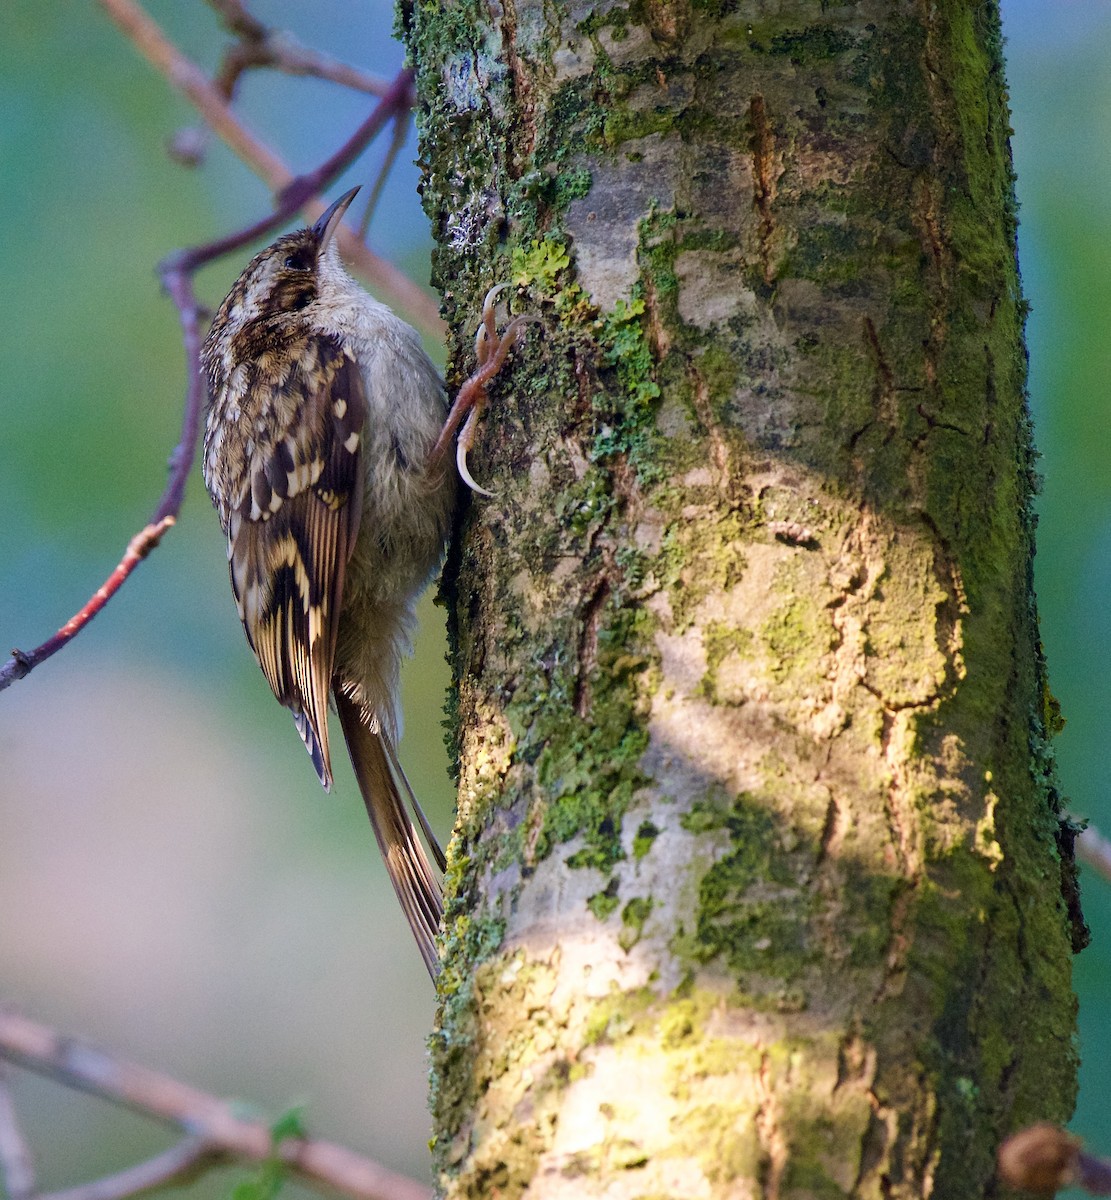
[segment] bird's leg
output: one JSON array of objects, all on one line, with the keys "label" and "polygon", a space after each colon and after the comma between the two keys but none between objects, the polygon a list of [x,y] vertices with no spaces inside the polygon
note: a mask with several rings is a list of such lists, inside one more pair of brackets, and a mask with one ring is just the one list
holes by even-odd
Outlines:
[{"label": "bird's leg", "polygon": [[495,312],[497,298],[507,285],[502,284],[489,289],[483,304],[482,317],[475,339],[476,369],[461,386],[448,414],[441,432],[429,456],[430,469],[436,468],[445,456],[452,436],[462,423],[456,449],[456,462],[459,473],[465,484],[475,492],[487,496],[492,494],[478,485],[471,476],[467,463],[467,455],[472,445],[477,420],[487,401],[487,386],[500,370],[509,352],[517,340],[524,325],[538,319],[530,315],[514,317],[500,335],[497,331]]}]

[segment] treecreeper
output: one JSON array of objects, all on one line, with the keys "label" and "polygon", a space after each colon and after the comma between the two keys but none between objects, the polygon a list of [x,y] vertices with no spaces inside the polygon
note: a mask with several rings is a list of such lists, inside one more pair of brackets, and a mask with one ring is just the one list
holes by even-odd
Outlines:
[{"label": "treecreeper", "polygon": [[389,875],[430,974],[439,969],[435,938],[441,920],[444,856],[401,767],[397,750],[401,728],[399,670],[410,643],[416,602],[441,562],[458,495],[458,480],[445,451],[464,416],[468,417],[456,449],[458,472],[476,491],[465,461],[487,385],[506,357],[526,318],[515,318],[499,336],[493,318],[497,287],[487,295],[476,345],[478,364],[449,413],[444,385],[415,330],[351,279],[341,263],[334,234],[357,189],[336,200],[313,226],[283,235],[251,260],[220,306],[202,350],[209,395],[202,472],[226,536],[232,592],[247,639],[275,696],[291,713],[325,791],[333,781],[327,705],[333,700],[364,802]]}]

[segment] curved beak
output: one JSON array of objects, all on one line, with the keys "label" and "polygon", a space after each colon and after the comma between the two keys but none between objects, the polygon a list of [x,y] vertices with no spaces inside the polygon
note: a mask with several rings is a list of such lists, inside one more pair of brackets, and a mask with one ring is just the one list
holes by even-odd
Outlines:
[{"label": "curved beak", "polygon": [[337,199],[321,216],[312,227],[312,231],[317,238],[321,252],[327,247],[346,211],[356,195],[360,191],[360,187],[356,186]]}]

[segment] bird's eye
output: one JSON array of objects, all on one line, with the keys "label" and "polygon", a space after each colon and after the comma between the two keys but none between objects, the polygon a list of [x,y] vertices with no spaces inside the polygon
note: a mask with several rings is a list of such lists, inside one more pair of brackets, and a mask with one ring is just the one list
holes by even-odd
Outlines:
[{"label": "bird's eye", "polygon": [[313,256],[309,250],[302,249],[294,252],[285,258],[284,265],[286,269],[298,271],[306,271],[311,269],[313,265]]}]

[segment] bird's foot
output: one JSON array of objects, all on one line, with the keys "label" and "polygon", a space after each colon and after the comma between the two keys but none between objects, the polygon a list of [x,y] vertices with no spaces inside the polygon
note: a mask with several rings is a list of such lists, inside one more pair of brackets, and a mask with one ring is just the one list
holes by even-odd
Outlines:
[{"label": "bird's foot", "polygon": [[514,317],[499,335],[496,323],[496,305],[498,296],[509,285],[500,284],[488,290],[482,308],[482,317],[475,339],[476,369],[460,387],[430,457],[431,462],[438,463],[444,456],[453,435],[462,423],[456,446],[456,465],[461,478],[471,490],[485,496],[492,496],[491,492],[478,485],[469,471],[467,456],[473,444],[477,421],[487,402],[487,386],[498,373],[525,325],[538,320],[535,316],[525,315]]}]

